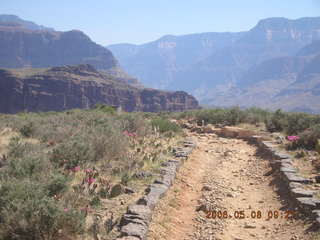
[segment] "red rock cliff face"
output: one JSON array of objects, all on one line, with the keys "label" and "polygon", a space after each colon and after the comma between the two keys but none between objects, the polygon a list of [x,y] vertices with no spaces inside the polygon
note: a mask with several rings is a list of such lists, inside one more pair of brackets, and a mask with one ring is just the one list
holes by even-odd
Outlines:
[{"label": "red rock cliff face", "polygon": [[115,80],[110,76],[105,75],[98,72],[89,65],[81,65],[74,67],[69,66],[53,68],[41,73],[22,77],[12,72],[5,70],[0,70],[0,112],[5,113],[16,113],[22,111],[60,111],[75,108],[89,108],[98,103],[102,103],[121,106],[126,111],[146,111],[150,112],[165,111],[180,111],[198,108],[198,103],[196,99],[184,92],[168,92],[151,89],[138,89],[121,82]]}]

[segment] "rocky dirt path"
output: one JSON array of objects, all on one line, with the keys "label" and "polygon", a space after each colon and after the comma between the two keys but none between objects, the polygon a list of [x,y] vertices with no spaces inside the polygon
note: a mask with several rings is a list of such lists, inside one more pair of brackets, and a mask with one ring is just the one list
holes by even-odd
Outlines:
[{"label": "rocky dirt path", "polygon": [[[269,239],[292,240],[299,239],[303,240],[316,239],[307,232],[310,225],[299,218],[295,219],[291,217],[285,204],[277,194],[277,189],[272,175],[266,176],[269,170],[268,161],[257,156],[255,147],[242,140],[234,139],[220,138],[213,134],[195,135],[199,146],[192,154],[179,171],[175,184],[156,208],[148,237],[151,240],[178,240],[191,239],[212,240],[216,239],[227,240],[244,240]],[[217,213],[217,218],[207,218],[208,210],[212,210],[212,214]]]}]

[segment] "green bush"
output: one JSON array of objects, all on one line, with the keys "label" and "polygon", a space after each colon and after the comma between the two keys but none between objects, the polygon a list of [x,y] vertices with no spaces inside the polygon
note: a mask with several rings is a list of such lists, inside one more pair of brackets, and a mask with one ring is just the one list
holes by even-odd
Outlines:
[{"label": "green bush", "polygon": [[21,136],[27,137],[31,137],[33,133],[34,129],[33,123],[31,122],[29,123],[28,123],[22,126],[19,130],[19,132],[23,135]]},{"label": "green bush", "polygon": [[52,197],[53,196],[63,192],[67,190],[67,188],[68,178],[65,176],[61,174],[57,173],[58,174],[52,174],[51,180],[49,182],[46,187],[47,191],[48,191],[48,195]]},{"label": "green bush", "polygon": [[103,104],[98,103],[98,105],[97,103],[94,107],[94,110],[99,111],[104,113],[115,114],[116,112],[116,110],[111,106],[110,106]]},{"label": "green bush", "polygon": [[153,128],[155,127],[159,129],[160,133],[171,132],[169,131],[177,133],[181,132],[181,129],[179,125],[175,123],[169,121],[168,119],[158,117],[151,120],[151,125]]},{"label": "green bush", "polygon": [[90,206],[95,207],[99,207],[101,205],[101,201],[99,197],[100,196],[94,196],[92,200],[90,202]]},{"label": "green bush", "polygon": [[288,124],[287,121],[287,114],[282,112],[281,108],[280,110],[279,108],[271,117],[265,120],[266,127],[268,131],[273,132],[279,132],[283,131]]},{"label": "green bush", "polygon": [[47,192],[41,183],[27,180],[21,181],[16,181],[12,180],[2,184],[0,188],[0,235],[5,239],[24,239],[28,240],[35,239],[53,239],[57,236],[59,228],[72,233],[77,233],[83,231],[84,221],[84,216],[82,216],[80,212],[74,211],[66,212],[59,202],[47,196]]},{"label": "green bush", "polygon": [[78,139],[73,139],[69,141],[64,143],[59,144],[53,151],[50,159],[53,163],[57,164],[58,167],[62,167],[64,166],[65,168],[70,169],[77,166],[82,165],[87,162],[89,162],[93,160],[93,156],[91,151],[90,153],[90,146],[85,142],[81,141]]},{"label": "green bush", "polygon": [[22,157],[27,150],[27,144],[23,143],[21,138],[19,137],[12,137],[10,140],[8,148],[8,156],[11,158],[17,158]]}]

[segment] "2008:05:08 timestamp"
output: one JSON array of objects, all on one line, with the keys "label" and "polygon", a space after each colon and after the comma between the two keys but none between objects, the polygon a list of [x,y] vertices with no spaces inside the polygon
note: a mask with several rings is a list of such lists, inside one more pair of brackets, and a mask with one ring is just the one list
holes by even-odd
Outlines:
[{"label": "2008:05:08 timestamp", "polygon": [[288,210],[284,211],[274,210],[275,211],[270,210],[265,212],[263,212],[259,210],[253,210],[249,212],[245,212],[244,210],[240,211],[234,211],[233,214],[228,213],[228,211],[216,211],[212,210],[214,211],[207,211],[206,213],[206,217],[212,219],[231,219],[229,218],[242,219],[248,218],[257,219],[263,219],[267,220],[274,219],[289,219],[295,216],[295,211]]}]

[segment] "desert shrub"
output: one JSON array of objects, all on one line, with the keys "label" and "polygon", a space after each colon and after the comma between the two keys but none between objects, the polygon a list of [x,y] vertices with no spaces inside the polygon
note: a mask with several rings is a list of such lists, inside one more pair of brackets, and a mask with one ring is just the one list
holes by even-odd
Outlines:
[{"label": "desert shrub", "polygon": [[279,108],[277,111],[272,114],[272,116],[265,120],[266,127],[268,131],[273,132],[280,132],[284,130],[287,126],[287,114],[282,112],[281,108],[280,110]]},{"label": "desert shrub", "polygon": [[287,125],[283,127],[286,133],[291,135],[293,134],[297,134],[312,126],[314,121],[312,115],[304,113],[289,113],[287,116]]},{"label": "desert shrub", "polygon": [[94,153],[91,151],[90,146],[88,143],[79,138],[74,138],[67,142],[63,142],[53,149],[50,159],[53,163],[57,164],[58,168],[63,166],[68,169],[75,167],[79,165],[83,165],[84,163],[89,162],[94,160]]},{"label": "desert shrub", "polygon": [[47,189],[48,193],[49,196],[53,196],[63,192],[67,190],[67,187],[68,179],[66,176],[59,173],[55,173],[57,174],[52,174],[52,176],[48,183],[47,184],[45,188]]},{"label": "desert shrub", "polygon": [[31,137],[33,133],[34,129],[34,126],[32,122],[30,122],[22,126],[19,130],[19,132],[20,132],[22,136],[27,137]]},{"label": "desert shrub", "polygon": [[113,107],[103,104],[98,103],[97,105],[96,103],[93,109],[97,111],[103,112],[104,113],[115,114],[116,112],[116,111]]},{"label": "desert shrub", "polygon": [[203,120],[205,124],[209,123],[214,124],[218,124],[226,122],[226,119],[225,110],[221,109],[213,109],[211,110],[201,110],[195,114],[195,117],[197,122],[202,122]]},{"label": "desert shrub", "polygon": [[42,172],[47,170],[47,165],[45,160],[38,156],[26,155],[22,158],[14,158],[10,160],[6,169],[5,168],[5,173],[6,173],[11,177],[13,177],[17,179],[26,178],[32,178],[39,179],[41,176]]},{"label": "desert shrub", "polygon": [[84,217],[78,212],[74,211],[66,212],[59,202],[47,196],[47,191],[40,182],[30,182],[29,180],[19,181],[11,180],[1,185],[0,190],[0,201],[1,205],[0,210],[0,235],[5,239],[53,239],[57,236],[59,228],[75,233],[83,230],[83,223]]},{"label": "desert shrub", "polygon": [[117,119],[120,121],[120,127],[122,131],[126,131],[131,133],[135,133],[139,136],[145,136],[149,131],[150,130],[148,124],[147,126],[146,121],[143,117],[143,114],[137,113],[133,113],[127,114],[128,113],[120,115]]},{"label": "desert shrub", "polygon": [[159,129],[160,133],[170,132],[174,132],[176,133],[181,132],[181,129],[179,125],[168,120],[168,119],[158,117],[151,120],[151,126],[153,127],[157,127]]},{"label": "desert shrub", "polygon": [[270,112],[259,108],[253,107],[243,110],[244,114],[244,119],[242,120],[244,123],[255,124],[264,123],[264,122],[271,114]]},{"label": "desert shrub", "polygon": [[124,172],[121,177],[121,183],[124,185],[128,185],[128,184],[133,178],[131,173],[127,171],[128,172]]},{"label": "desert shrub", "polygon": [[90,202],[90,206],[95,207],[99,207],[101,205],[101,201],[99,197],[100,196],[94,196]]},{"label": "desert shrub", "polygon": [[12,158],[16,158],[24,156],[23,155],[27,150],[27,144],[22,142],[22,139],[19,137],[15,137],[11,138],[9,143],[8,150],[8,156]]},{"label": "desert shrub", "polygon": [[245,112],[243,111],[238,107],[234,107],[234,108],[229,109],[225,111],[225,113],[226,121],[227,121],[229,125],[236,125],[240,123],[244,122],[246,115],[245,117]]},{"label": "desert shrub", "polygon": [[320,124],[318,124],[313,126],[299,134],[300,138],[298,141],[298,145],[302,147],[304,147],[308,149],[315,149],[318,139],[320,139]]},{"label": "desert shrub", "polygon": [[233,107],[235,108],[224,109],[220,108],[214,109],[207,109],[196,111],[194,114],[197,122],[202,122],[202,121],[206,124],[210,123],[211,124],[235,125],[244,122],[246,115],[244,111],[237,107]]}]

